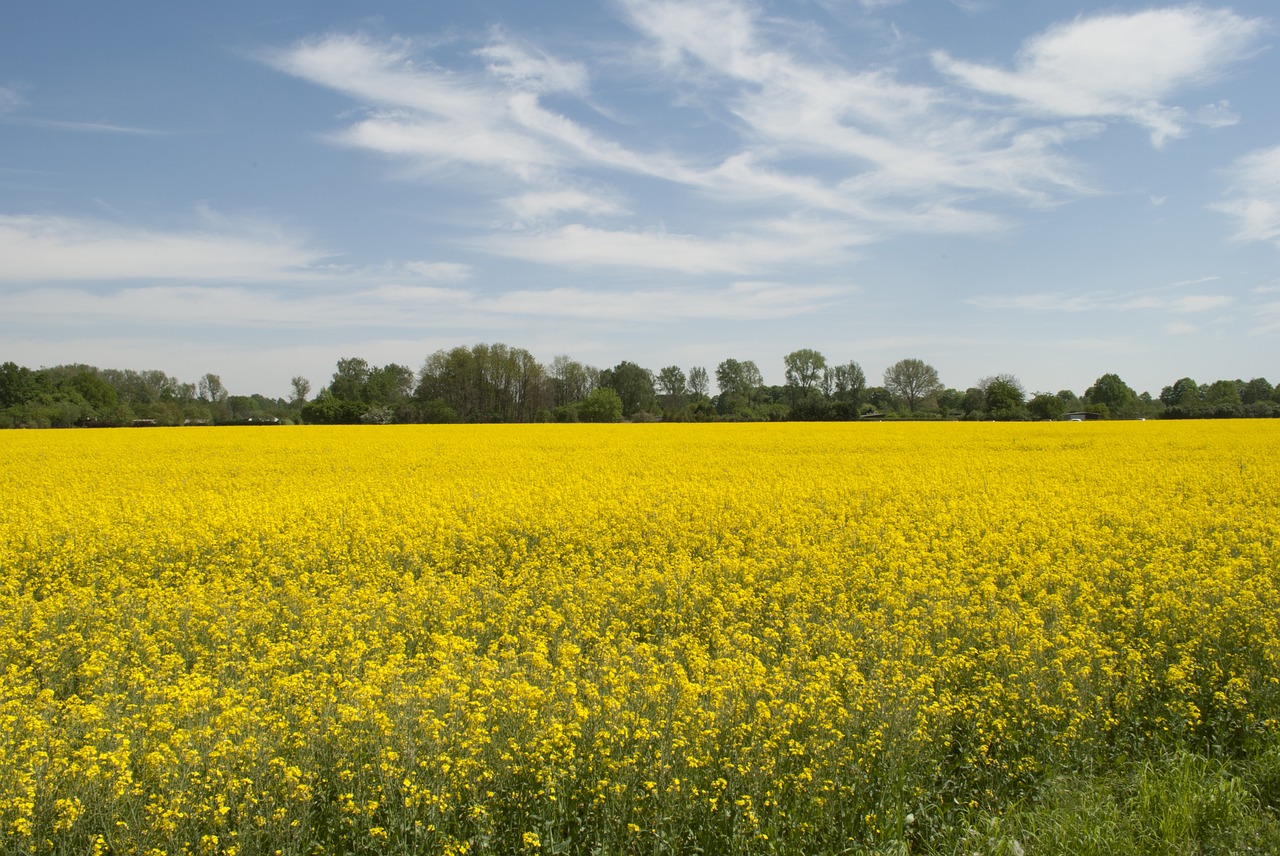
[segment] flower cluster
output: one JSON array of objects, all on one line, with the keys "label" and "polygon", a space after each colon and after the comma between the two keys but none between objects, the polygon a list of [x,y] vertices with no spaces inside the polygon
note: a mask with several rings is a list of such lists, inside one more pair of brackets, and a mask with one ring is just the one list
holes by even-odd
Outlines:
[{"label": "flower cluster", "polygon": [[1243,753],[1280,729],[1280,426],[1261,423],[869,424],[363,427],[3,433],[0,445],[0,849],[13,853],[614,852],[835,852],[924,834],[951,811],[1021,800],[1052,775],[1170,748]]}]

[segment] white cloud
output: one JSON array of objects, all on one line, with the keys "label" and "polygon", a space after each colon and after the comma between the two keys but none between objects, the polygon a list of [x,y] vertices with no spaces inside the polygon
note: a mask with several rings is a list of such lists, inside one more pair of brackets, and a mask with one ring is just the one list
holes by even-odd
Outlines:
[{"label": "white cloud", "polygon": [[1076,313],[1098,311],[1158,310],[1178,314],[1193,314],[1227,307],[1235,301],[1232,297],[1225,295],[1187,295],[1176,297],[1147,294],[1116,294],[1105,292],[1093,292],[1083,294],[1039,293],[1005,296],[981,296],[969,298],[965,302],[983,309]]},{"label": "white cloud", "polygon": [[221,280],[281,281],[303,279],[317,274],[316,266],[332,255],[327,251],[309,247],[299,240],[280,234],[263,234],[261,229],[234,231],[161,231],[121,226],[104,221],[39,215],[0,215],[0,256],[6,260],[0,268],[0,283],[174,278],[198,281]]},{"label": "white cloud", "polygon": [[1274,243],[1280,246],[1280,146],[1251,152],[1238,159],[1228,173],[1231,180],[1228,198],[1209,207],[1231,217],[1236,223],[1235,239],[1239,241],[1261,241]]},{"label": "white cloud", "polygon": [[503,204],[520,221],[540,221],[563,213],[580,212],[593,216],[604,216],[624,213],[625,209],[617,199],[607,195],[574,188],[563,188],[528,192],[502,200]]},{"label": "white cloud", "polygon": [[727,273],[752,275],[786,264],[833,264],[848,260],[851,248],[868,239],[848,224],[780,221],[762,225],[759,231],[709,239],[693,235],[651,231],[647,232],[600,229],[574,224],[552,230],[495,236],[481,241],[479,245],[491,252],[535,262],[571,266],[609,266],[678,271],[689,274]]},{"label": "white cloud", "polygon": [[8,87],[0,87],[0,114],[16,109],[24,103],[24,100],[16,89]]},{"label": "white cloud", "polygon": [[669,321],[709,319],[754,320],[810,314],[830,305],[845,295],[848,290],[831,286],[797,285],[769,282],[738,282],[727,288],[708,291],[664,289],[647,289],[617,292],[604,292],[575,288],[512,291],[481,303],[486,308],[504,313],[619,321]]},{"label": "white cloud", "polygon": [[[1230,64],[1242,58],[1252,47],[1264,26],[1261,20],[1242,17],[1227,9],[1213,10],[1193,5],[1099,15],[1058,25],[1024,43],[1012,70],[958,60],[941,50],[933,54],[936,67],[976,91],[1012,98],[1041,114],[1068,117],[1122,118],[1149,128],[1155,146],[1186,134],[1187,110],[1164,103],[1182,90],[1204,86],[1222,76]],[[1199,119],[1213,126],[1234,121],[1225,104],[1202,108]]]},{"label": "white cloud", "polygon": [[[714,106],[709,111],[730,143],[717,163],[701,152],[629,145],[604,132],[636,133],[627,123],[592,124],[548,107],[547,93],[583,98],[590,87],[586,68],[497,34],[474,54],[486,62],[483,68],[445,70],[422,58],[410,40],[378,42],[359,36],[330,35],[269,55],[268,61],[282,71],[350,95],[373,109],[333,136],[343,144],[406,159],[430,172],[450,165],[473,168],[482,187],[498,189],[502,203],[523,223],[574,210],[595,216],[620,213],[615,206],[562,190],[601,170],[658,179],[720,201],[783,204],[798,210],[856,219],[884,231],[918,231],[969,234],[1004,230],[1007,220],[974,207],[975,194],[1006,196],[1039,205],[1091,190],[1061,149],[1067,142],[1097,134],[1102,126],[1088,121],[1030,128],[1017,119],[975,115],[945,90],[901,82],[884,70],[857,70],[799,56],[782,41],[787,25],[760,18],[756,10],[735,0],[690,3],[673,0],[623,0],[629,22],[657,48],[638,57],[658,57],[673,88]],[[502,192],[500,174],[516,177],[529,188],[518,193]],[[588,103],[585,117],[601,111]],[[797,158],[812,165],[798,169]]]},{"label": "white cloud", "polygon": [[[846,174],[823,204],[839,211],[882,198],[924,199],[957,190],[1005,194],[1043,201],[1052,193],[1087,191],[1072,164],[1056,150],[1063,142],[1097,133],[1097,127],[1086,123],[1030,130],[1011,120],[969,115],[947,92],[926,86],[902,83],[883,70],[859,71],[803,60],[787,50],[772,46],[755,14],[744,5],[728,0],[698,4],[666,0],[626,0],[625,6],[634,24],[658,43],[661,60],[695,86],[712,88],[703,78],[708,70],[731,89],[726,104],[746,126],[747,156],[754,160],[777,160],[794,155],[825,158],[827,169]],[[779,182],[770,179],[758,189],[765,196],[778,194]],[[803,188],[807,177],[792,173],[790,187]],[[753,174],[770,177],[767,169]],[[739,189],[752,190],[750,181]]]},{"label": "white cloud", "polygon": [[562,61],[543,52],[530,49],[507,40],[499,34],[495,41],[476,52],[489,62],[488,69],[492,75],[517,87],[530,89],[539,92],[568,92],[584,94],[588,86],[588,74],[580,63]]},{"label": "white cloud", "polygon": [[1189,295],[1178,298],[1167,304],[1168,311],[1180,314],[1193,314],[1227,307],[1234,302],[1232,297],[1225,295]]}]

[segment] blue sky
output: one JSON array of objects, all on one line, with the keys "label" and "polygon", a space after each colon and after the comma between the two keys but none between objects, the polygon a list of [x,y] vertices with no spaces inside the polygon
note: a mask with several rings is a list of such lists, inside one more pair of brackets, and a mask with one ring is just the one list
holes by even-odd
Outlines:
[{"label": "blue sky", "polygon": [[366,4],[262,1],[250,3],[24,3],[7,8],[0,39],[0,358],[33,367],[75,361],[116,368],[161,369],[186,381],[217,372],[233,394],[287,395],[294,374],[325,385],[340,356],[417,366],[436,349],[491,341],[527,348],[544,363],[561,353],[604,368],[626,359],[654,369],[752,359],[777,384],[788,351],[815,347],[832,362],[859,361],[873,384],[901,357],[933,363],[946,385],[962,389],[991,374],[1014,373],[1029,390],[1083,389],[1107,371],[1152,394],[1179,378],[1280,378],[1280,11],[1273,2],[1152,6],[1047,0],[811,0],[804,2],[639,0]]}]

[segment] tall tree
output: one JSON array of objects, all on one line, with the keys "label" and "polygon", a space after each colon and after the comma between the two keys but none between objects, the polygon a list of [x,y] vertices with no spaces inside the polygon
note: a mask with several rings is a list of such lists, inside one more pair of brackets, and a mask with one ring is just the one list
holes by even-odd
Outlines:
[{"label": "tall tree", "polygon": [[600,386],[612,388],[622,401],[623,415],[629,417],[641,411],[655,411],[657,402],[652,372],[632,362],[624,361],[612,368],[601,372]]},{"label": "tall tree", "polygon": [[944,389],[935,368],[919,359],[908,358],[899,361],[885,370],[883,380],[884,386],[896,399],[905,404],[909,412],[914,415],[920,406]]},{"label": "tall tree", "polygon": [[716,367],[716,375],[717,383],[722,394],[736,395],[749,400],[759,387],[763,385],[763,378],[756,364],[752,360],[740,361],[731,358],[723,361]]},{"label": "tall tree", "polygon": [[594,387],[599,375],[598,370],[574,360],[566,355],[557,355],[552,361],[548,372],[553,392],[553,406],[564,406],[582,400]]},{"label": "tall tree", "polygon": [[363,401],[365,397],[365,388],[369,377],[370,367],[367,361],[362,358],[355,357],[339,359],[329,387],[330,394],[336,399],[350,401]]},{"label": "tall tree", "polygon": [[1022,383],[1012,374],[999,374],[981,379],[978,386],[983,392],[986,415],[994,419],[1007,419],[1022,418],[1025,394]]},{"label": "tall tree", "polygon": [[688,371],[687,383],[689,392],[696,397],[705,397],[709,396],[710,386],[709,375],[705,367],[699,366],[694,366]]},{"label": "tall tree", "polygon": [[208,402],[222,402],[227,398],[228,392],[223,385],[219,375],[211,373],[207,373],[198,380],[199,397]]},{"label": "tall tree", "polygon": [[659,372],[657,378],[657,385],[664,395],[671,396],[680,396],[686,393],[687,380],[683,371],[677,366],[672,365],[662,368]]},{"label": "tall tree", "polygon": [[1036,392],[1027,403],[1027,410],[1034,418],[1042,420],[1058,420],[1065,411],[1065,403],[1059,396],[1046,392]]},{"label": "tall tree", "polygon": [[1083,396],[1090,406],[1105,408],[1106,415],[1117,416],[1133,415],[1138,405],[1138,395],[1117,374],[1108,373],[1099,377]]},{"label": "tall tree", "polygon": [[294,376],[291,380],[292,395],[291,400],[294,404],[299,406],[306,402],[309,393],[311,388],[311,383],[307,378],[300,376]]},{"label": "tall tree", "polygon": [[852,406],[856,410],[861,405],[866,389],[866,376],[860,365],[854,360],[847,363],[834,366],[829,370],[829,379],[825,384],[830,387],[830,394],[838,402],[842,402]]},{"label": "tall tree", "polygon": [[811,349],[800,349],[787,354],[784,358],[786,384],[793,404],[816,390],[822,380],[827,363],[824,356],[818,351]]}]

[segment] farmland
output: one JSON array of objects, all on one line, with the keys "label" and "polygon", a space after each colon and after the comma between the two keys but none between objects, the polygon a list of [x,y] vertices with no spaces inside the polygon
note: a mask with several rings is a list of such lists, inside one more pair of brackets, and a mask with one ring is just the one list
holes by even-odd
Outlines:
[{"label": "farmland", "polygon": [[[1264,420],[1220,423],[415,426],[4,432],[0,442],[0,845],[8,853],[602,852],[893,852],[1068,845],[1051,827],[1079,786],[1100,797],[1089,825],[1141,842],[1220,834],[1229,848],[1275,832],[1270,817],[1280,786],[1280,424]],[[1136,796],[1157,793],[1184,772],[1193,782],[1187,828],[1124,829]]]}]

